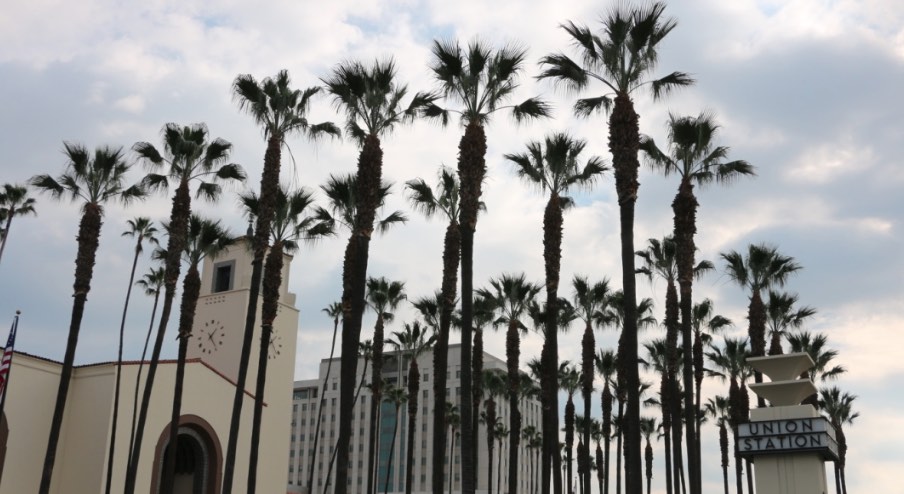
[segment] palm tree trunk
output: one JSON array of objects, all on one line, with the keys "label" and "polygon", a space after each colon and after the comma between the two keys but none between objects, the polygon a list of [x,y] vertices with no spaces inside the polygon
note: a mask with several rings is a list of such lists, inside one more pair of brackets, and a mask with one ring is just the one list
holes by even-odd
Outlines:
[{"label": "palm tree trunk", "polygon": [[517,321],[509,322],[506,339],[507,369],[508,373],[509,415],[509,450],[508,479],[509,493],[518,486],[518,464],[519,444],[521,433],[521,416],[518,398],[520,379],[519,365],[520,355],[520,339]]},{"label": "palm tree trunk", "polygon": [[753,463],[748,457],[745,461],[747,468],[747,477],[748,493],[754,493],[754,483],[753,485],[754,467]]},{"label": "palm tree trunk", "polygon": [[485,155],[486,151],[486,136],[482,125],[476,120],[472,120],[468,124],[460,141],[458,167],[460,183],[461,272],[461,330],[462,402],[461,414],[462,448],[462,494],[474,494],[476,486],[476,469],[477,445],[475,432],[477,428],[476,415],[472,415],[472,387],[481,376],[471,376],[472,356],[471,352],[473,315],[473,250],[482,185],[486,171]]},{"label": "palm tree trunk", "polygon": [[[760,294],[758,290],[754,289],[752,293],[748,309],[748,314],[749,326],[748,333],[751,349],[750,356],[756,357],[765,355],[766,310]],[[754,371],[755,383],[762,383],[762,373],[758,371]],[[765,407],[765,401],[763,397],[758,397],[758,407]]]},{"label": "palm tree trunk", "polygon": [[264,272],[262,306],[261,312],[262,330],[258,359],[258,368],[257,372],[249,458],[247,489],[247,494],[255,494],[257,485],[256,479],[259,452],[260,434],[264,397],[266,385],[267,366],[269,358],[269,347],[272,335],[274,321],[277,316],[284,259],[282,243],[276,241],[268,253]]},{"label": "palm tree trunk", "polygon": [[487,466],[488,470],[487,485],[487,490],[488,494],[493,494],[493,449],[494,438],[493,440],[492,426],[489,420],[487,422],[487,430],[488,458],[489,460]]},{"label": "palm tree trunk", "polygon": [[668,280],[665,302],[666,308],[665,314],[667,365],[667,398],[662,400],[666,410],[663,417],[668,416],[668,420],[664,422],[664,428],[668,423],[671,430],[670,436],[672,453],[671,458],[672,480],[675,492],[679,493],[680,472],[683,467],[681,403],[679,398],[678,377],[678,360],[677,343],[680,330],[680,312],[678,294],[674,281]]},{"label": "palm tree trunk", "polygon": [[[736,485],[736,494],[743,494],[743,469],[741,460],[736,451],[735,456],[735,463]],[[735,432],[735,442],[737,445],[737,436]]]},{"label": "palm tree trunk", "polygon": [[[335,461],[337,448],[334,444],[328,467],[326,481],[324,484],[323,494],[327,494],[329,484],[329,477],[332,472],[333,466]],[[353,408],[356,404],[361,390],[363,386],[367,370],[368,360],[366,357],[364,361],[364,366],[361,379],[358,385],[353,403]],[[309,490],[308,492],[313,492]]]},{"label": "palm tree trunk", "polygon": [[450,444],[449,465],[448,488],[448,494],[452,494],[453,484],[453,473],[454,457],[455,435],[455,431],[452,427],[450,437]]},{"label": "palm tree trunk", "polygon": [[376,209],[380,206],[379,190],[382,178],[382,164],[383,154],[378,137],[372,134],[366,137],[358,159],[357,190],[358,204],[354,228],[346,248],[343,267],[343,328],[340,367],[340,419],[337,446],[338,451],[336,465],[335,494],[346,494],[348,485],[349,449],[354,411],[351,406],[354,392],[354,383],[357,373],[358,349],[365,303],[365,294],[370,237],[372,233]]},{"label": "palm tree trunk", "polygon": [[[481,378],[483,371],[483,349],[482,328],[474,328],[473,335],[473,344],[472,363],[473,375],[472,401],[471,405],[474,424],[472,432],[474,460],[474,465],[479,465],[479,426],[477,422],[479,415],[479,407],[482,396],[482,383]],[[460,448],[463,458],[468,450],[465,446],[464,440],[462,438]],[[477,479],[473,488],[477,489]],[[464,434],[464,429],[462,428],[462,434]]]},{"label": "palm tree trunk", "polygon": [[[399,415],[400,409],[400,405],[396,403],[395,417],[395,421],[389,455],[389,460],[384,483],[384,494],[388,493],[388,485],[392,475],[392,465],[394,456],[394,452],[399,420]],[[338,487],[338,479],[337,481],[337,489]]]},{"label": "palm tree trunk", "polygon": [[415,356],[412,355],[408,373],[408,391],[409,395],[408,404],[409,421],[408,426],[406,457],[405,482],[405,494],[411,494],[413,481],[414,453],[418,403],[418,399],[420,375]]},{"label": "palm tree trunk", "polygon": [[[544,266],[545,270],[546,294],[545,346],[546,350],[545,369],[546,382],[544,410],[546,412],[543,427],[544,471],[550,467],[553,478],[553,494],[562,494],[561,454],[558,443],[558,347],[557,343],[558,323],[558,287],[560,276],[562,229],[562,208],[559,196],[552,193],[545,208],[543,222]],[[548,488],[544,482],[544,494],[548,494]]]},{"label": "palm tree trunk", "polygon": [[5,251],[5,247],[10,229],[12,219],[15,214],[12,212],[12,207],[9,214],[7,217],[6,226],[2,230],[2,236],[2,242],[0,242],[0,260],[2,260],[2,256],[4,251]]},{"label": "palm tree trunk", "polygon": [[144,430],[147,418],[156,372],[173,303],[177,284],[181,269],[181,254],[184,248],[187,237],[191,203],[188,181],[181,182],[174,195],[170,221],[170,234],[166,250],[165,269],[165,289],[163,306],[146,379],[136,429],[130,464],[127,471],[124,490],[124,494],[134,494],[136,478],[143,440]]},{"label": "palm tree trunk", "polygon": [[604,458],[603,478],[604,476],[603,494],[609,494],[610,474],[610,459],[612,427],[612,402],[613,398],[611,392],[608,380],[606,380],[601,398],[603,419],[603,434],[605,441],[604,445],[605,451]]},{"label": "palm tree trunk", "polygon": [[638,116],[627,93],[617,93],[609,125],[609,146],[612,156],[620,213],[621,256],[624,300],[624,318],[622,334],[619,340],[618,357],[620,371],[624,377],[628,395],[625,420],[622,426],[625,436],[626,480],[627,492],[634,493],[639,492],[642,478],[640,446],[640,384],[638,366],[638,351],[634,238],[634,212],[639,186],[637,178],[639,163],[637,156],[639,145],[639,133]]},{"label": "palm tree trunk", "polygon": [[590,458],[591,402],[594,376],[595,376],[594,363],[595,341],[592,328],[591,321],[587,321],[582,339],[582,387],[584,411],[584,416],[583,443],[587,446],[584,450],[579,452],[584,458],[578,462],[584,464],[584,471],[582,477],[582,483],[585,494],[590,494],[591,483]]},{"label": "palm tree trunk", "polygon": [[[461,250],[461,232],[457,221],[452,218],[447,227],[444,239],[442,280],[440,299],[441,304],[440,311],[439,330],[433,352],[434,370],[434,402],[433,431],[434,443],[432,461],[432,472],[439,472],[443,470],[443,456],[445,449],[445,435],[439,431],[445,431],[446,423],[446,409],[445,404],[447,385],[448,346],[452,314],[456,301],[459,261]],[[434,475],[432,481],[432,494],[442,494],[443,480],[441,475]],[[450,476],[450,486],[452,481]]]},{"label": "palm tree trunk", "polygon": [[92,277],[102,224],[102,209],[97,204],[87,203],[79,225],[78,244],[74,288],[74,299],[67,343],[54,410],[43,467],[41,482],[39,492],[43,494],[49,493],[58,444],[74,361],[79,332]]},{"label": "palm tree trunk", "polygon": [[175,474],[179,420],[181,413],[182,398],[187,348],[194,321],[197,303],[200,291],[201,280],[197,265],[192,265],[187,272],[184,280],[178,332],[179,343],[173,401],[169,434],[168,450],[169,454],[164,466],[162,485],[164,492],[172,492]]},{"label": "palm tree trunk", "polygon": [[647,490],[647,494],[650,494],[651,488],[651,482],[653,474],[652,472],[653,460],[653,450],[651,445],[649,439],[647,439],[645,449],[645,464],[646,474]]},{"label": "palm tree trunk", "polygon": [[694,415],[695,419],[696,432],[695,436],[696,442],[695,446],[698,458],[698,480],[700,483],[700,490],[702,493],[702,446],[701,442],[703,414],[701,412],[701,396],[702,383],[704,375],[704,364],[703,345],[701,336],[699,332],[695,332],[693,348],[694,375],[695,387],[695,403],[694,407],[695,411]]},{"label": "palm tree trunk", "polygon": [[672,471],[671,430],[672,424],[670,406],[671,399],[669,374],[667,369],[663,369],[660,384],[660,404],[662,421],[664,452],[665,479],[666,485],[666,494],[672,494]]},{"label": "palm tree trunk", "polygon": [[[320,396],[320,403],[318,409],[317,422],[315,428],[314,440],[309,473],[309,477],[307,485],[307,493],[313,492],[313,486],[314,468],[316,464],[317,450],[322,419],[322,415],[321,411],[326,403],[324,396],[329,381],[334,353],[339,320],[337,317],[334,321],[334,327],[331,346],[331,350],[326,373]],[[362,375],[362,379],[361,384],[363,384],[364,376],[366,373],[366,359],[365,362],[365,371]],[[333,456],[331,455],[330,467],[332,467]],[[360,383],[358,389],[360,390]]]},{"label": "palm tree trunk", "polygon": [[598,489],[599,487],[598,493],[601,494],[604,492],[604,470],[603,466],[604,460],[603,452],[599,442],[597,442],[596,455],[597,471]]},{"label": "palm tree trunk", "polygon": [[503,443],[500,437],[499,442],[497,461],[497,494],[503,494],[501,489],[502,469],[503,447]]},{"label": "palm tree trunk", "polygon": [[133,404],[132,418],[130,426],[130,437],[128,453],[127,468],[132,462],[132,455],[135,436],[136,423],[138,408],[138,400],[142,371],[147,350],[152,332],[160,294],[159,287],[155,294],[152,312],[152,316],[149,325],[136,377]]},{"label": "palm tree trunk", "polygon": [[[616,494],[621,494],[622,470],[623,444],[623,439],[624,433],[623,426],[620,426],[617,434],[616,457]],[[623,424],[623,411],[624,407],[623,402],[619,401],[618,409],[619,424]],[[628,490],[629,493],[633,491]]]},{"label": "palm tree trunk", "polygon": [[569,494],[573,492],[572,478],[573,466],[573,458],[575,407],[572,396],[569,394],[565,408],[565,437],[566,491]]},{"label": "palm tree trunk", "polygon": [[697,450],[696,429],[697,422],[694,395],[694,370],[692,336],[692,317],[693,303],[692,294],[695,250],[694,241],[697,202],[693,192],[693,184],[687,179],[683,179],[672,205],[674,216],[674,232],[676,243],[676,260],[680,293],[681,330],[683,354],[683,385],[685,433],[690,490],[691,494],[700,494],[699,472],[700,458]]},{"label": "palm tree trunk", "polygon": [[721,455],[721,464],[723,472],[723,481],[725,494],[729,494],[728,469],[729,461],[728,450],[729,446],[728,433],[724,423],[719,423],[719,439]]},{"label": "palm tree trunk", "polygon": [[382,374],[384,335],[384,322],[382,314],[378,314],[374,329],[371,386],[372,396],[369,421],[370,425],[368,440],[368,463],[367,494],[373,494],[377,486],[376,459],[379,439],[378,428],[378,418],[382,395]]},{"label": "palm tree trunk", "polygon": [[[108,455],[107,468],[107,472],[105,484],[105,494],[110,494],[112,485],[112,474],[118,421],[122,363],[122,359],[124,336],[124,330],[126,319],[138,258],[140,254],[142,238],[139,234],[132,266],[130,273],[129,283],[123,310],[119,335],[115,384],[114,391],[114,403],[111,423],[110,444]],[[2,248],[0,248],[0,255],[2,255]]]},{"label": "palm tree trunk", "polygon": [[[672,436],[673,460],[673,471],[674,491],[678,493],[679,480],[682,494],[687,494],[687,487],[684,474],[684,460],[682,447],[683,423],[681,415],[681,404],[680,399],[672,399],[671,411],[673,432]],[[678,389],[677,376],[671,382],[672,387],[670,392],[673,397],[679,394]]]}]

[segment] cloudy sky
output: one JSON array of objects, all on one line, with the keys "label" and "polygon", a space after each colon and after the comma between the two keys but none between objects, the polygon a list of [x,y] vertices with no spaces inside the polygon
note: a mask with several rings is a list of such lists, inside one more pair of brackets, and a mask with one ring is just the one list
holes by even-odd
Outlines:
[{"label": "cloudy sky", "polygon": [[[642,131],[664,143],[666,116],[712,111],[721,123],[720,143],[731,147],[731,156],[755,164],[758,176],[727,187],[699,190],[699,257],[717,260],[719,253],[755,242],[773,243],[805,267],[787,286],[820,311],[807,328],[826,333],[848,372],[837,384],[857,395],[861,416],[849,432],[849,483],[853,491],[893,492],[899,484],[894,467],[902,464],[900,445],[904,438],[904,399],[889,392],[904,375],[904,362],[897,354],[904,322],[904,247],[901,155],[904,71],[904,5],[886,0],[696,1],[669,5],[680,26],[662,43],[660,73],[680,70],[692,73],[699,83],[658,103],[643,94],[636,97]],[[235,75],[249,73],[261,78],[288,68],[297,88],[317,85],[339,61],[395,57],[401,78],[414,90],[434,88],[428,69],[430,43],[436,38],[481,39],[496,46],[511,42],[528,49],[528,63],[517,98],[540,94],[555,105],[555,119],[519,127],[500,114],[488,129],[487,213],[481,220],[476,241],[475,275],[478,285],[503,272],[524,272],[534,280],[543,277],[541,226],[544,197],[518,180],[502,157],[553,131],[567,131],[588,141],[587,154],[608,158],[605,118],[575,119],[569,110],[573,97],[534,79],[541,55],[570,48],[559,23],[569,19],[595,27],[605,3],[526,1],[272,1],[262,7],[248,2],[156,1],[141,2],[39,0],[7,4],[0,19],[0,182],[23,182],[37,173],[59,174],[63,168],[62,141],[129,147],[138,140],[158,143],[162,124],[207,122],[211,133],[234,143],[233,160],[248,169],[252,188],[259,183],[264,144],[252,120],[239,112],[229,90]],[[0,270],[0,316],[23,310],[18,349],[60,360],[69,316],[78,209],[38,196],[39,217],[16,218]],[[168,216],[169,200],[161,196],[127,209],[109,206],[77,358],[82,363],[115,358],[115,336],[131,259],[131,242],[118,237],[128,218],[143,214],[159,220]],[[301,310],[296,378],[313,377],[318,358],[328,353],[331,324],[319,310],[338,298],[343,235],[302,251],[293,263],[290,284]],[[576,194],[579,206],[566,214],[562,280],[577,274],[619,281],[617,212],[611,175],[594,189]],[[405,281],[411,299],[438,289],[443,225],[411,213],[409,223],[373,241],[370,273]],[[398,185],[417,176],[432,180],[439,164],[455,165],[460,129],[415,122],[384,139],[386,177],[397,185],[388,208],[409,209]],[[283,181],[317,188],[329,174],[353,171],[357,152],[352,141],[312,143],[290,140],[294,162],[283,160]],[[675,181],[642,171],[636,224],[636,245],[669,232]],[[713,298],[719,311],[736,321],[735,335],[745,332],[746,295],[729,281],[720,269],[697,284],[696,294]],[[151,304],[139,294],[129,316],[127,357],[137,357]],[[238,233],[246,227],[234,199],[237,188],[228,191],[217,206],[199,204],[196,210],[220,217]],[[707,428],[707,491],[721,485],[714,430]],[[327,98],[314,104],[312,121],[339,120]],[[581,338],[577,329],[562,339],[561,356],[577,355]],[[654,297],[660,318],[664,286],[640,283],[641,295]],[[524,341],[524,356],[539,354],[540,338],[530,334]],[[489,337],[488,352],[503,355],[501,335]],[[615,345],[615,333],[599,334],[602,345]],[[723,392],[719,384],[709,383],[709,392]],[[399,320],[413,317],[406,308]]]}]

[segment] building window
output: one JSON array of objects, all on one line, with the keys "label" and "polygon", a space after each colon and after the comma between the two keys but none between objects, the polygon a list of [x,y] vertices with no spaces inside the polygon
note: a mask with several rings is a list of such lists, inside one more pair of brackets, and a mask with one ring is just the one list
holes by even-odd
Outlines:
[{"label": "building window", "polygon": [[332,389],[333,391],[337,390],[337,382],[334,381],[332,384]]},{"label": "building window", "polygon": [[235,260],[231,260],[214,264],[212,290],[213,293],[228,291],[233,289],[233,276],[235,264]]}]

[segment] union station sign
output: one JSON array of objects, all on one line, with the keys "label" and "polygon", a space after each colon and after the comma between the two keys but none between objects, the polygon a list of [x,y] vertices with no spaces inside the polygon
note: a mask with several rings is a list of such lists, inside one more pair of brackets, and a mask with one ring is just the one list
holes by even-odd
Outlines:
[{"label": "union station sign", "polygon": [[751,422],[738,425],[736,446],[738,453],[742,456],[754,456],[772,454],[790,454],[802,452],[814,452],[822,455],[825,460],[836,460],[838,456],[838,449],[834,427],[823,417],[804,418]]}]

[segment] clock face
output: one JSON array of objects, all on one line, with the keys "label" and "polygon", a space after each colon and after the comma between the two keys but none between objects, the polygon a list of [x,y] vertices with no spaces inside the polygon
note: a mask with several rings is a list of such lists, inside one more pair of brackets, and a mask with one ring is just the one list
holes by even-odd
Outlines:
[{"label": "clock face", "polygon": [[282,338],[279,334],[274,331],[271,334],[269,347],[268,354],[268,359],[274,359],[278,357],[281,353],[283,346]]},{"label": "clock face", "polygon": [[211,354],[217,350],[223,345],[225,337],[225,329],[223,324],[219,320],[210,319],[212,320],[206,321],[196,337],[201,352],[205,354]]}]

